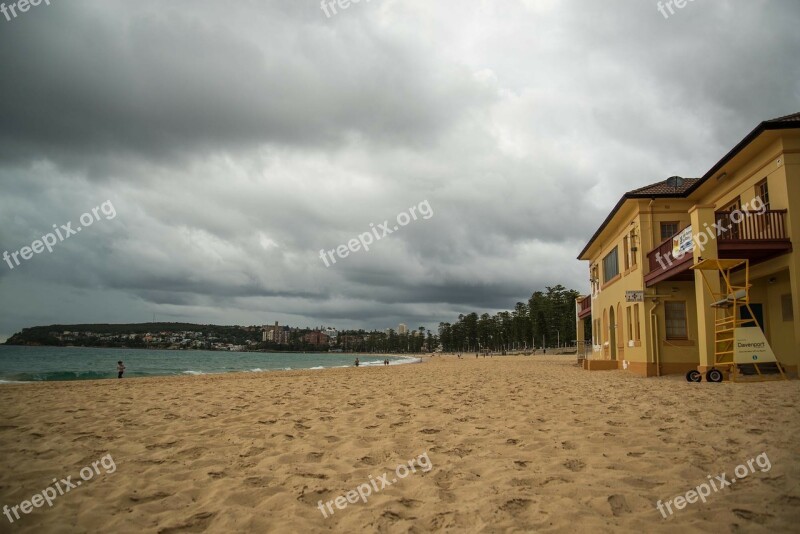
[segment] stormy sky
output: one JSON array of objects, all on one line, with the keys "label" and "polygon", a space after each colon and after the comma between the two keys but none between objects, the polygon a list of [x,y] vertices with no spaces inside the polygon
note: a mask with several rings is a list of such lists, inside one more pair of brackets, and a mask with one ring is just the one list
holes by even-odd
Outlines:
[{"label": "stormy sky", "polygon": [[[0,15],[0,252],[15,252],[88,213],[91,225],[11,268],[0,262],[0,341],[26,326],[59,323],[177,321],[212,323],[385,328],[403,321],[412,327],[453,320],[459,313],[506,310],[538,289],[559,283],[583,291],[588,285],[587,267],[574,258],[624,191],[673,176],[700,177],[761,120],[800,111],[800,4],[795,0],[694,1],[665,18],[654,1],[460,0],[364,0],[325,14],[317,0],[127,0],[52,0],[11,17]],[[418,219],[326,268],[319,251],[333,249],[426,201],[434,216]],[[116,216],[90,211],[106,202]]]}]

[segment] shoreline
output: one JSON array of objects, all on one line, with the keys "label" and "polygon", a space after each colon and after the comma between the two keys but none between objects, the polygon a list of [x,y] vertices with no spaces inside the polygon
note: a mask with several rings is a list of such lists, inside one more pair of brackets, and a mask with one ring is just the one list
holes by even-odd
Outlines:
[{"label": "shoreline", "polygon": [[[340,369],[355,368],[354,364],[348,365],[320,366],[305,368],[248,370],[237,370],[216,372],[184,371],[180,373],[166,374],[155,374],[144,376],[131,376],[123,378],[122,381],[179,378],[196,378],[210,376],[214,377],[240,375],[259,375],[275,373],[314,372]],[[73,383],[102,383],[112,380],[116,382],[121,380],[112,375],[107,378],[100,378],[52,380],[15,381],[0,379],[0,387],[7,386],[17,386],[35,384]],[[406,365],[425,363],[424,357],[402,356],[376,353],[378,354],[366,354],[370,357],[384,357],[399,358],[399,360],[392,361],[388,367],[396,367]],[[371,363],[365,364],[361,363],[360,367],[367,368],[380,368],[388,366]],[[353,357],[361,357],[362,353],[354,353]],[[338,355],[347,355],[347,353],[338,353]],[[293,353],[280,353],[284,354],[295,354]]]}]

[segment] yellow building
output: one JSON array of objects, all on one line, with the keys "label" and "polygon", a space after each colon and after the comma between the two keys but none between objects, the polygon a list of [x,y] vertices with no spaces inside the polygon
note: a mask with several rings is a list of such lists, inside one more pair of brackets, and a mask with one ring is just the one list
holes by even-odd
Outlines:
[{"label": "yellow building", "polygon": [[[691,268],[702,259],[749,259],[749,298],[752,311],[773,350],[789,375],[797,376],[800,353],[800,253],[792,248],[800,236],[800,113],[762,122],[701,178],[686,179],[675,177],[624,194],[577,258],[589,262],[591,293],[577,302],[578,339],[583,339],[586,323],[591,321],[593,339],[586,345],[584,369],[623,369],[644,376],[684,373],[694,369],[704,373],[713,366],[715,355],[713,296],[704,287],[701,273]],[[744,284],[744,268],[732,275],[737,283]]]}]

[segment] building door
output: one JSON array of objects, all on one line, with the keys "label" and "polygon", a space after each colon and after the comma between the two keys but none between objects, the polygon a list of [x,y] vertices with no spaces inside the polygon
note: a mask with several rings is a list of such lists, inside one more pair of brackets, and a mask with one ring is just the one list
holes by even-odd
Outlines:
[{"label": "building door", "polygon": [[[758,323],[763,333],[764,331],[763,306],[762,304],[750,303],[750,308],[752,309],[754,317]],[[745,307],[740,308],[740,318],[744,320],[753,318],[750,313],[746,306]],[[751,323],[746,326],[753,326]]]},{"label": "building door", "polygon": [[611,360],[617,360],[617,330],[616,325],[615,312],[613,306],[609,310],[609,343],[611,358]]}]

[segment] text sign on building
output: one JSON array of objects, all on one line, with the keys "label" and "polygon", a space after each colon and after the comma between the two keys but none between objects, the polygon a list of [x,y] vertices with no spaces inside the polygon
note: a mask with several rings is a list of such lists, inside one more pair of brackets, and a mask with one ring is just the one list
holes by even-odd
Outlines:
[{"label": "text sign on building", "polygon": [[734,336],[734,362],[743,364],[748,363],[753,363],[776,362],[775,356],[763,333],[759,327],[741,327],[735,329]]},{"label": "text sign on building", "polygon": [[626,291],[625,294],[626,302],[644,302],[644,293],[643,289],[638,291]]},{"label": "text sign on building", "polygon": [[693,246],[692,227],[688,225],[688,227],[675,236],[673,238],[673,247],[672,254],[674,258],[680,259],[688,252],[692,252]]}]

